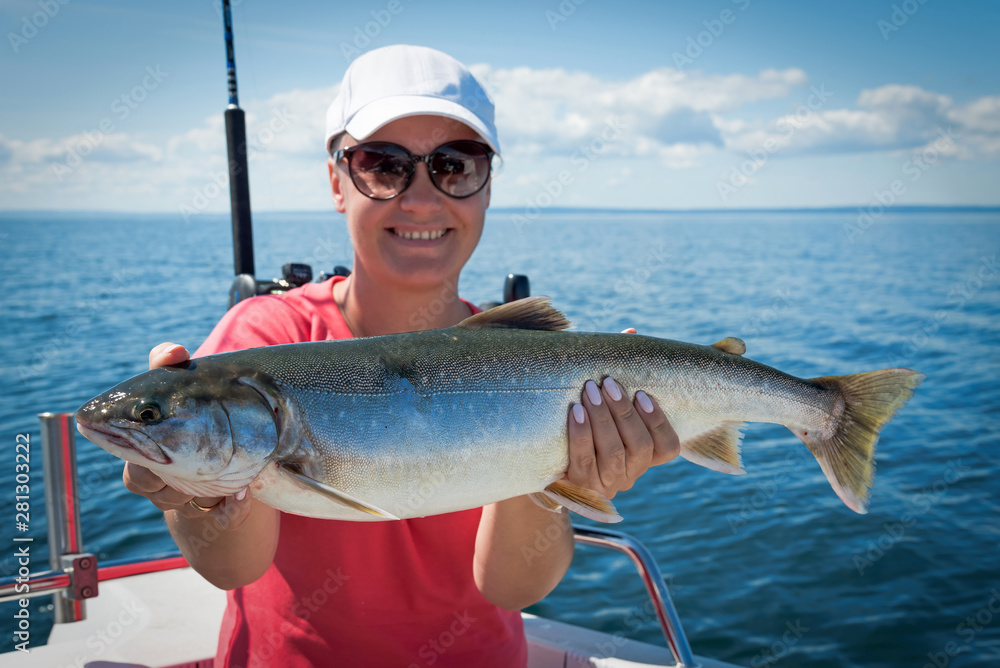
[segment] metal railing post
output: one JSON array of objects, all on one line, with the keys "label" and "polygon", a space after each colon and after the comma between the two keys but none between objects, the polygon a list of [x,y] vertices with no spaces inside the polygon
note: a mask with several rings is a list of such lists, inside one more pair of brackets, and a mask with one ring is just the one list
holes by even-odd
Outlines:
[{"label": "metal railing post", "polygon": [[[40,413],[43,456],[45,469],[45,502],[48,531],[49,561],[51,570],[65,571],[64,555],[78,555],[81,551],[81,526],[78,499],[75,444],[75,422],[73,414],[67,413]],[[73,598],[65,592],[58,592],[53,595],[55,623],[80,621],[86,618],[85,600]],[[83,568],[89,568],[92,564],[86,563]]]},{"label": "metal railing post", "polygon": [[668,647],[674,658],[677,668],[698,667],[675,608],[656,561],[646,547],[636,538],[628,534],[597,527],[574,526],[575,541],[579,543],[612,549],[626,554],[636,567],[652,601]]}]

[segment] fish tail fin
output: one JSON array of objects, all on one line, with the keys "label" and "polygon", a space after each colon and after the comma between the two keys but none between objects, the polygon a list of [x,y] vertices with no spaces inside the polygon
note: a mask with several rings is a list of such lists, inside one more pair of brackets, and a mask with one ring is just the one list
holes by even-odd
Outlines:
[{"label": "fish tail fin", "polygon": [[860,514],[866,513],[874,469],[874,454],[880,431],[910,398],[914,390],[925,377],[922,373],[908,369],[887,369],[851,375],[812,378],[810,382],[835,392],[834,417],[832,429],[788,427],[810,448],[834,490],[849,508]]}]

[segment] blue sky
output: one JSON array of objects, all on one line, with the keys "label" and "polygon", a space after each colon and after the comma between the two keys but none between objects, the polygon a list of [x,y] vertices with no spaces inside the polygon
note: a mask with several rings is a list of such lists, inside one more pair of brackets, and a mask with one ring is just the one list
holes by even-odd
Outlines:
[{"label": "blue sky", "polygon": [[[338,3],[235,1],[234,19],[241,106],[247,110],[254,153],[250,177],[254,210],[330,210],[323,147],[323,115],[350,60],[362,51],[393,43],[423,44],[443,50],[472,66],[496,98],[505,165],[493,186],[494,207],[721,208],[863,206],[891,196],[898,205],[999,205],[1000,196],[1000,2],[921,0],[603,2],[592,0],[487,3],[381,0]],[[0,209],[220,212],[228,210],[222,116],[226,101],[222,24],[218,3],[207,0],[168,3],[1,0]]]}]

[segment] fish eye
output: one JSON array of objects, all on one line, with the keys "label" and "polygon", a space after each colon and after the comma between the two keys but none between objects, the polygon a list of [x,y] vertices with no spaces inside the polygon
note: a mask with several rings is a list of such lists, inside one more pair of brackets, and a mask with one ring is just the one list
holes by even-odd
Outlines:
[{"label": "fish eye", "polygon": [[156,403],[145,401],[139,403],[134,407],[133,412],[134,418],[143,423],[148,424],[158,421],[161,416],[161,412],[160,408]]}]

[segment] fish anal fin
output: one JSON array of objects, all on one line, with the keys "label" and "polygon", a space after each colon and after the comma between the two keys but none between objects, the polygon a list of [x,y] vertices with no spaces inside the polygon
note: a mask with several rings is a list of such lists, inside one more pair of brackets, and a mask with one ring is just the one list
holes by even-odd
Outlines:
[{"label": "fish anal fin", "polygon": [[741,429],[746,425],[742,422],[731,421],[722,423],[696,436],[681,443],[681,455],[687,460],[713,470],[734,475],[740,475],[745,473],[741,462],[740,449],[743,436]]},{"label": "fish anal fin", "polygon": [[623,519],[617,512],[612,502],[602,495],[589,489],[572,484],[565,480],[559,480],[548,485],[543,492],[553,501],[583,516],[598,522],[611,523],[619,522]]},{"label": "fish anal fin", "polygon": [[351,495],[296,471],[288,467],[280,467],[280,472],[284,475],[288,476],[298,484],[305,488],[323,495],[338,503],[357,510],[389,520],[398,520],[396,516],[369,503],[363,501]]},{"label": "fish anal fin", "polygon": [[730,354],[741,356],[746,352],[746,345],[741,339],[734,337],[727,337],[711,345],[711,347]]},{"label": "fish anal fin", "polygon": [[551,306],[548,297],[536,296],[513,301],[474,315],[460,322],[457,326],[468,329],[480,329],[495,328],[558,331],[566,329],[572,324],[561,312]]}]

